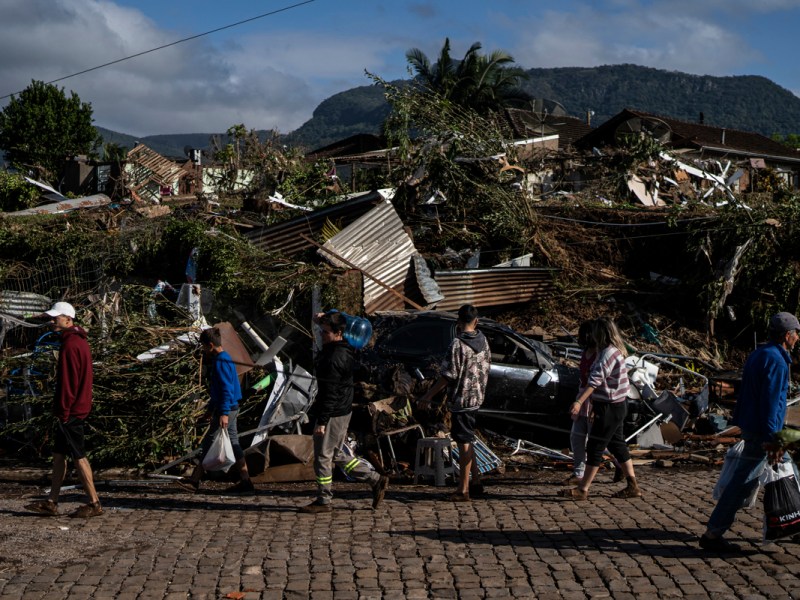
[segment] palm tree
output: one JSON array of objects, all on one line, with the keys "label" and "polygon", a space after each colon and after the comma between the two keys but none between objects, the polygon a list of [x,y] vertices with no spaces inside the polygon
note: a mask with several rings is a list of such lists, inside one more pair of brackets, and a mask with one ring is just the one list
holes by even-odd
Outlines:
[{"label": "palm tree", "polygon": [[482,47],[479,42],[473,43],[460,61],[453,60],[450,55],[450,41],[447,37],[436,63],[432,64],[426,55],[419,48],[413,48],[406,53],[407,62],[414,70],[420,83],[426,91],[438,94],[447,100],[482,113],[499,110],[506,106],[513,106],[529,100],[529,96],[520,89],[519,85],[526,75],[521,68],[509,66],[514,62],[513,56],[497,49],[487,56],[479,53]]}]

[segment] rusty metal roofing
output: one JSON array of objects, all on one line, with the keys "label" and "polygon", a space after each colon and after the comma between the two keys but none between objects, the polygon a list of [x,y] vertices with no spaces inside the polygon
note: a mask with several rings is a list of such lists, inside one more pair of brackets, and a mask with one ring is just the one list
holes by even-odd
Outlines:
[{"label": "rusty metal roofing", "polygon": [[497,267],[484,269],[437,270],[434,277],[445,299],[436,304],[436,309],[447,310],[456,310],[464,304],[472,304],[478,307],[494,306],[539,301],[554,293],[553,275],[558,269],[527,267]]},{"label": "rusty metal roofing", "polygon": [[[324,246],[372,276],[379,281],[407,296],[404,288],[412,263],[411,258],[417,252],[412,240],[404,228],[403,223],[390,201],[384,200],[327,241]],[[364,276],[364,307],[367,314],[391,308],[404,308],[404,301],[369,277]],[[319,253],[336,265],[344,268],[348,266],[320,249]]]},{"label": "rusty metal roofing", "polygon": [[171,186],[177,177],[186,175],[187,173],[182,166],[156,152],[143,144],[138,144],[127,153],[127,162],[129,166],[130,179],[128,188],[137,189],[149,181],[153,181],[164,186]]},{"label": "rusty metal roofing", "polygon": [[380,190],[350,195],[347,200],[332,206],[280,223],[251,230],[242,234],[251,244],[265,250],[278,251],[287,256],[294,256],[312,247],[310,243],[302,238],[301,233],[318,240],[322,229],[328,221],[340,228],[346,227],[370,210],[376,205],[392,195],[392,190]]}]

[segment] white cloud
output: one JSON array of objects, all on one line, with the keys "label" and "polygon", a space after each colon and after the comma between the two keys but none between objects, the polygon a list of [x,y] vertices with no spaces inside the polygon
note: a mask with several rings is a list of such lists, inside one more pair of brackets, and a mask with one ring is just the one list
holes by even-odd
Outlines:
[{"label": "white cloud", "polygon": [[[96,124],[133,135],[188,132],[221,132],[237,122],[252,128],[290,131],[305,122],[321,100],[333,93],[370,82],[363,76],[363,68],[380,70],[384,63],[375,50],[384,46],[364,39],[357,40],[286,31],[275,34],[244,37],[217,46],[208,37],[181,44],[59,82],[67,91],[73,90],[85,101],[92,103]],[[48,81],[175,41],[182,35],[161,29],[139,11],[101,0],[11,0],[0,26],[0,67],[1,95],[22,91],[33,79]]]},{"label": "white cloud", "polygon": [[667,8],[651,6],[637,8],[628,2],[625,10],[610,12],[584,6],[574,13],[550,11],[524,25],[525,37],[512,52],[520,65],[542,67],[593,66],[611,64],[630,63],[697,74],[729,74],[742,63],[759,60],[760,55],[735,33],[717,24]]},{"label": "white cloud", "polygon": [[[549,11],[528,0],[506,0],[488,5],[477,0],[464,0],[462,12],[444,12],[433,0],[408,0],[398,3],[357,2],[365,6],[356,15],[344,14],[332,5],[314,26],[303,19],[288,27],[267,20],[258,28],[232,30],[183,43],[57,83],[93,104],[96,124],[135,135],[188,132],[220,132],[237,123],[260,129],[276,128],[286,133],[301,125],[325,97],[371,81],[364,76],[364,69],[388,79],[408,76],[404,56],[408,48],[420,47],[434,60],[446,35],[450,37],[456,58],[474,41],[482,42],[485,50],[507,49],[522,67],[590,66],[629,63],[698,74],[729,75],[769,64],[748,38],[748,21],[771,11],[770,20],[786,17],[784,11],[800,9],[800,0],[632,0],[562,1]],[[137,9],[117,4],[134,0],[3,0],[0,28],[0,95],[23,90],[33,79],[47,81],[176,41],[190,33],[166,30]],[[796,80],[782,83],[796,89]]]}]

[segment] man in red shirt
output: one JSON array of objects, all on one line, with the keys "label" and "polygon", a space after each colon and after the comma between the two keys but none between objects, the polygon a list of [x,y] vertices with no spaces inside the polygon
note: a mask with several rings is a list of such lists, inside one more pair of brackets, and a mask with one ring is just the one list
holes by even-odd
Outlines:
[{"label": "man in red shirt", "polygon": [[61,334],[62,343],[58,358],[53,411],[58,423],[54,439],[52,485],[48,499],[26,505],[27,509],[45,516],[54,516],[58,514],[58,499],[61,487],[66,474],[66,456],[70,455],[74,462],[78,477],[90,502],[78,508],[70,516],[82,518],[97,516],[103,513],[93,481],[92,470],[85,453],[84,444],[84,422],[91,410],[93,376],[92,359],[85,329],[74,324],[75,310],[71,304],[57,301],[52,308],[44,314],[51,318],[52,330]]}]

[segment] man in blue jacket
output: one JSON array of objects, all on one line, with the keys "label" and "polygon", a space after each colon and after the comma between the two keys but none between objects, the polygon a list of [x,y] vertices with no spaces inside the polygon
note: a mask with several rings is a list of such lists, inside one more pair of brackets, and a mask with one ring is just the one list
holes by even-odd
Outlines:
[{"label": "man in blue jacket", "polygon": [[733,416],[732,423],[741,427],[744,449],[730,480],[709,519],[706,531],[699,540],[700,547],[711,552],[736,552],[740,550],[739,546],[726,540],[722,536],[731,526],[739,509],[758,483],[758,477],[766,462],[774,464],[781,460],[788,460],[776,439],[776,435],[783,427],[786,410],[790,376],[791,352],[800,337],[800,323],[792,313],[780,312],[771,317],[768,330],[769,341],[752,352],[745,363],[739,394]]},{"label": "man in blue jacket", "polygon": [[205,357],[210,359],[210,398],[207,408],[207,414],[211,416],[210,427],[201,444],[202,451],[199,463],[188,480],[181,484],[197,492],[204,473],[202,463],[212,444],[216,431],[221,428],[227,429],[240,475],[240,481],[226,490],[226,493],[254,494],[254,486],[250,479],[243,451],[238,439],[237,417],[242,394],[235,363],[230,355],[223,349],[221,332],[217,327],[202,330],[199,339]]}]

